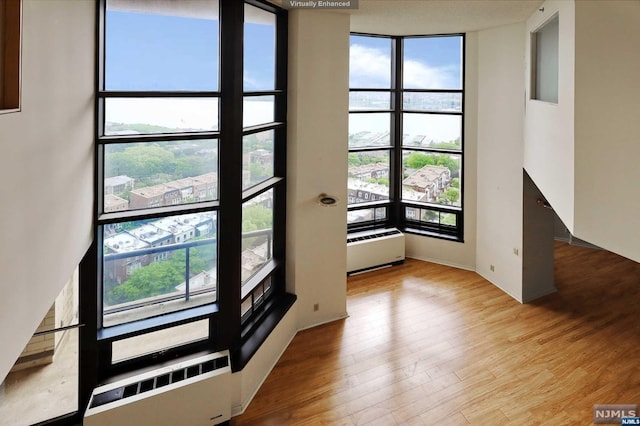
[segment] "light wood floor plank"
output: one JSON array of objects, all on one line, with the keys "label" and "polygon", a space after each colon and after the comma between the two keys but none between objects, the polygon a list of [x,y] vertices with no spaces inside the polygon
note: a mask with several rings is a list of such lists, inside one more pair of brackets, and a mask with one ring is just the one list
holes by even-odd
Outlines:
[{"label": "light wood floor plank", "polygon": [[520,304],[475,273],[409,259],[403,265],[348,278],[348,318],[298,333],[244,414],[231,420],[233,425],[451,425],[459,424],[498,425],[516,424],[575,425],[592,424],[593,404],[640,403],[640,265],[611,253],[556,243],[555,279],[558,292],[526,305]]}]

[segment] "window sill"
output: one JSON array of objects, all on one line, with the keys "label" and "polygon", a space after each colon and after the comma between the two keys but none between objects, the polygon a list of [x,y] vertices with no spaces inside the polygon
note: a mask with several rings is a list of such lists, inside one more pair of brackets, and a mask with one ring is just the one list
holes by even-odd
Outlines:
[{"label": "window sill", "polygon": [[438,233],[433,231],[429,231],[416,228],[407,227],[402,230],[405,234],[410,234],[433,238],[442,239],[448,241],[460,243],[464,243],[464,239],[458,237],[454,235],[450,235]]},{"label": "window sill", "polygon": [[251,332],[244,338],[242,343],[239,348],[232,352],[231,357],[231,366],[233,372],[241,371],[248,363],[275,328],[293,305],[297,298],[294,294],[285,293],[274,301],[272,305],[268,307],[268,311],[260,320],[258,324],[248,324],[247,326],[252,328]]}]

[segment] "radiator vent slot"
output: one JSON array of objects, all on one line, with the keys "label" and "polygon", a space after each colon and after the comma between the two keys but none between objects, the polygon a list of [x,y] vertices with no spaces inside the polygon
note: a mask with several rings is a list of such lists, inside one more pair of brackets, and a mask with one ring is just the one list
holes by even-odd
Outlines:
[{"label": "radiator vent slot", "polygon": [[386,236],[397,235],[403,235],[398,229],[393,229],[393,230],[377,232],[376,233],[359,236],[355,236],[353,237],[347,238],[347,243],[350,243],[360,241],[364,241],[378,238]]},{"label": "radiator vent slot", "polygon": [[104,392],[93,395],[90,408],[96,407],[140,394],[160,388],[167,385],[179,382],[183,380],[226,367],[229,365],[228,359],[225,355],[217,358],[149,378]]},{"label": "radiator vent slot", "polygon": [[395,228],[389,228],[377,230],[365,231],[352,233],[347,236],[347,273],[350,274],[361,272],[383,266],[397,264],[403,262],[405,257],[405,238],[403,233]]}]

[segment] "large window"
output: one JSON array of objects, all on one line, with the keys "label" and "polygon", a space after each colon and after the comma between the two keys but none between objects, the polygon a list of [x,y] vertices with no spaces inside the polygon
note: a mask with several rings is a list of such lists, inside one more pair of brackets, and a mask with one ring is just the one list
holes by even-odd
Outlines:
[{"label": "large window", "polygon": [[262,321],[291,299],[284,292],[284,259],[286,71],[286,11],[258,1],[204,0],[199,2],[102,0],[99,21],[96,169],[97,173],[96,242],[93,260],[95,267],[95,327],[93,341],[97,354],[98,380],[170,357],[202,350],[232,349],[232,366],[239,370],[252,354],[242,345],[259,331]]},{"label": "large window", "polygon": [[463,164],[464,35],[409,37],[393,37],[352,34],[350,46],[349,148],[348,171],[348,224],[350,230],[386,226],[397,226],[407,231],[459,241],[463,240],[462,202]]}]

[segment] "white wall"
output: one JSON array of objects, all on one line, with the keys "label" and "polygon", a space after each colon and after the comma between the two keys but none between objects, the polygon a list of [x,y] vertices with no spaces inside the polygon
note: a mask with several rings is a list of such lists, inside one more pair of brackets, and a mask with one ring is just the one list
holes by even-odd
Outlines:
[{"label": "white wall", "polygon": [[[524,85],[524,22],[478,32],[478,124],[477,187],[477,231],[476,272],[516,299],[522,302],[522,249],[523,239],[522,180],[524,117],[523,89]],[[494,272],[489,268],[494,265]]]},{"label": "white wall", "polygon": [[[346,14],[313,10],[290,10],[289,18],[288,172],[287,183],[288,208],[287,213],[287,278],[289,290],[297,294],[298,328],[301,329],[346,316],[346,235],[348,100],[349,18]],[[322,207],[316,204],[316,198],[321,192],[335,195],[341,200],[337,207]],[[319,304],[319,311],[313,312],[314,304]]]},{"label": "white wall", "polygon": [[526,95],[526,109],[524,155],[524,166],[534,182],[554,208],[556,212],[571,232],[574,228],[574,62],[575,9],[573,1],[559,0],[548,0],[542,6],[545,12],[535,12],[526,23],[526,37],[559,12],[559,45],[558,104],[553,104],[530,99],[530,43],[526,42],[525,60],[527,64],[525,81]]},{"label": "white wall", "polygon": [[465,107],[463,182],[464,222],[464,243],[455,242],[409,234],[406,235],[406,257],[424,260],[471,270],[475,270],[476,244],[476,213],[477,191],[476,185],[477,163],[477,145],[478,105],[478,40],[477,33],[468,33],[466,37],[465,74]]},{"label": "white wall", "polygon": [[296,305],[290,309],[247,364],[242,371],[233,374],[235,388],[232,394],[232,416],[236,416],[242,414],[249,404],[272,369],[295,335],[297,330],[297,312]]},{"label": "white wall", "polygon": [[93,204],[93,117],[95,18],[95,3],[87,1],[59,0],[23,0],[22,78],[22,110],[16,113],[0,114],[0,137],[3,145],[0,160],[0,198],[2,205],[0,212],[0,263],[2,270],[0,277],[0,381],[2,381],[58,294],[69,279],[91,241],[91,223]]},{"label": "white wall", "polygon": [[575,177],[575,223],[573,234],[582,239],[634,260],[640,263],[640,245],[638,239],[640,235],[640,117],[638,103],[640,99],[640,0],[628,1],[577,1],[575,12],[576,32],[575,45],[576,54],[575,133]]}]

